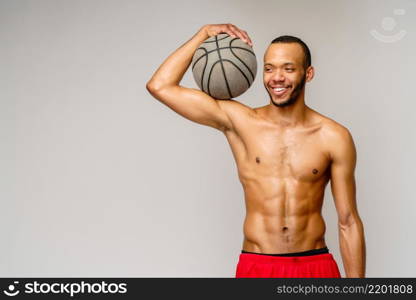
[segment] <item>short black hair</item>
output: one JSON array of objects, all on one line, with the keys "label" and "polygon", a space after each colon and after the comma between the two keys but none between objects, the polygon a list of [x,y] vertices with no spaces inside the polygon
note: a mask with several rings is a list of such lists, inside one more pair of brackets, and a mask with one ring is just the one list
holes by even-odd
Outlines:
[{"label": "short black hair", "polygon": [[305,58],[304,59],[304,65],[305,71],[310,65],[311,67],[311,54],[309,49],[307,45],[299,38],[292,36],[288,35],[284,35],[276,38],[271,42],[271,44],[276,43],[298,43],[302,47],[304,54]]}]

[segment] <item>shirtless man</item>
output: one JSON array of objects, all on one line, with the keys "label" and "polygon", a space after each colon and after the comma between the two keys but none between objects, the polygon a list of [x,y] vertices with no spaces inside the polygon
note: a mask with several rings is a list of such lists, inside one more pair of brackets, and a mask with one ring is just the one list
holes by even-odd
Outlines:
[{"label": "shirtless man", "polygon": [[239,177],[245,193],[246,216],[244,224],[244,243],[236,269],[236,277],[340,277],[339,269],[327,247],[324,239],[325,223],[321,214],[325,188],[329,180],[338,216],[339,242],[346,277],[365,277],[365,245],[363,225],[356,207],[354,173],[356,161],[356,151],[352,137],[347,128],[313,110],[304,103],[305,82],[312,81],[315,69],[311,66],[309,49],[302,41],[294,37],[279,37],[270,44],[264,56],[263,83],[270,97],[270,104],[254,109],[234,100],[218,100],[197,89],[183,87],[179,84],[190,64],[195,51],[201,43],[209,37],[224,33],[240,38],[251,46],[252,41],[246,32],[231,24],[210,24],[201,27],[199,31],[165,60],[146,85],[147,89],[154,97],[177,113],[190,120],[220,130],[227,138],[236,162]]}]

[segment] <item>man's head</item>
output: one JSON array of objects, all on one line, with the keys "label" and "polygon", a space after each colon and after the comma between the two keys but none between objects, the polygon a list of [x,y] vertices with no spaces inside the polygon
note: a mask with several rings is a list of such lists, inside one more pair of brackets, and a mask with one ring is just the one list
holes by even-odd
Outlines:
[{"label": "man's head", "polygon": [[314,72],[311,62],[311,56],[309,48],[303,41],[296,37],[290,36],[280,36],[272,41],[265,53],[264,58],[263,80],[265,88],[269,94],[271,101],[275,106],[284,107],[294,104],[304,91],[305,83],[309,81],[313,78]]}]

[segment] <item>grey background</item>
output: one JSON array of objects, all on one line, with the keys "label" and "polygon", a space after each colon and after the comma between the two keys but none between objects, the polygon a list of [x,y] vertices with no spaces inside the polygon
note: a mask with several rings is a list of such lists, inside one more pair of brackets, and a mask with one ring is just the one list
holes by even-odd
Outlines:
[{"label": "grey background", "polygon": [[[242,226],[245,212],[242,188],[238,180],[235,164],[225,137],[216,130],[193,123],[179,116],[150,96],[144,85],[166,57],[195,34],[202,25],[210,23],[233,23],[246,30],[252,38],[260,67],[251,89],[236,99],[254,107],[265,105],[270,101],[262,83],[262,62],[264,51],[272,39],[283,34],[299,35],[310,47],[317,77],[307,85],[306,104],[349,128],[354,137],[358,153],[356,174],[358,207],[365,226],[367,249],[367,277],[414,277],[416,265],[414,255],[416,240],[414,232],[416,201],[414,194],[415,138],[415,100],[414,93],[416,1],[200,1],[2,1],[0,5],[0,185],[0,231],[1,235],[0,276],[233,277],[243,241]],[[323,212],[327,223],[326,241],[344,276],[338,242],[336,213],[328,184]],[[390,36],[403,29],[408,33],[396,43],[384,43],[369,34],[372,29]],[[398,25],[391,31],[382,27],[382,19],[392,16]],[[197,87],[189,70],[181,83],[186,86]],[[405,15],[394,15],[393,10],[405,9]]]}]

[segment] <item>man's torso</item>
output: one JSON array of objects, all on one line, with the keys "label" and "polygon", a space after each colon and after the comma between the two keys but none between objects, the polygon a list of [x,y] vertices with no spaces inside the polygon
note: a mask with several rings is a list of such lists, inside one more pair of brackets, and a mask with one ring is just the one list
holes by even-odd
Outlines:
[{"label": "man's torso", "polygon": [[336,125],[334,121],[308,108],[306,122],[300,126],[292,127],[273,123],[265,117],[263,107],[253,109],[245,106],[233,112],[231,116],[234,129],[224,132],[232,150],[237,166],[239,178],[244,190],[246,209],[246,217],[244,223],[244,236],[243,249],[250,252],[267,253],[284,253],[297,252],[325,247],[324,235],[325,231],[325,224],[321,214],[325,188],[330,178],[330,155],[326,142],[326,136],[335,130]]}]

